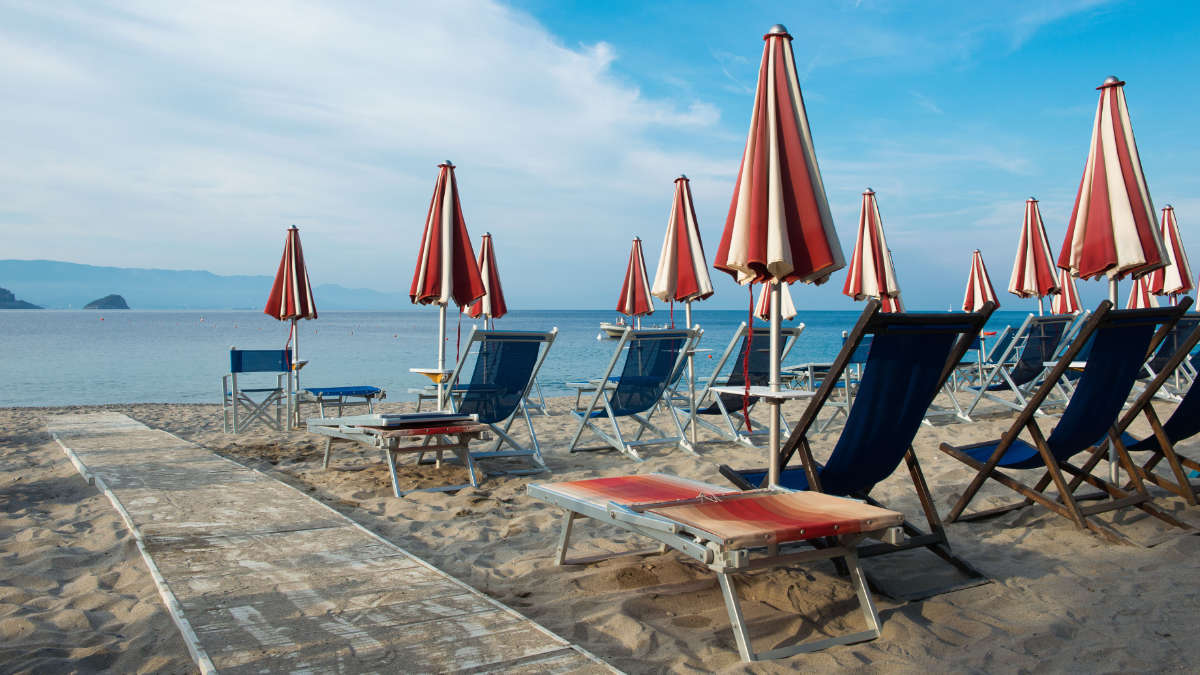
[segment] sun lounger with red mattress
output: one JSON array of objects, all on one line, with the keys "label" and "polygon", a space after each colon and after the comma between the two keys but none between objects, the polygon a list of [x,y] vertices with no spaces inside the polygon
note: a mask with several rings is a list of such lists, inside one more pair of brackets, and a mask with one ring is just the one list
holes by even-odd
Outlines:
[{"label": "sun lounger with red mattress", "polygon": [[[785,489],[741,491],[658,473],[530,485],[527,492],[535,498],[561,507],[567,512],[556,556],[557,564],[573,564],[585,560],[568,560],[566,554],[573,525],[580,516],[601,520],[656,541],[699,561],[717,574],[740,655],[746,661],[771,659],[874,639],[880,635],[879,619],[857,559],[856,544],[865,537],[887,539],[898,536],[904,515],[849,499],[811,492],[795,492]],[[848,568],[867,626],[865,631],[787,646],[755,653],[740,608],[732,575],[752,569],[789,565],[823,559],[841,559]],[[817,539],[820,547],[808,545]]]}]

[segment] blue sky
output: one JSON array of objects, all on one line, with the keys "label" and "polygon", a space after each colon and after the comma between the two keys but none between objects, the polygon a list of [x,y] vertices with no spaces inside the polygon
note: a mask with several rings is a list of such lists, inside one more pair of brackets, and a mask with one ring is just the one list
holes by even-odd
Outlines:
[{"label": "blue sky", "polygon": [[[47,258],[102,265],[208,270],[228,274],[273,274],[287,224],[299,225],[313,281],[406,293],[438,162],[453,159],[472,236],[492,231],[510,308],[611,307],[616,301],[631,236],[641,235],[652,268],[666,227],[674,176],[689,174],[707,252],[715,253],[744,144],[764,31],[778,21],[791,31],[818,157],[844,250],[852,250],[861,190],[875,188],[907,307],[940,310],[960,303],[973,248],[981,248],[1006,310],[1035,306],[1005,293],[1026,196],[1037,196],[1056,254],[1084,165],[1100,81],[1112,73],[1127,81],[1126,96],[1155,207],[1172,202],[1190,252],[1200,245],[1200,138],[1193,132],[1200,95],[1187,77],[1198,71],[1198,12],[1190,3],[1054,2],[952,3],[851,2],[753,3],[391,2],[8,2],[0,4],[0,228],[4,258]],[[793,287],[799,308],[853,308],[840,292],[844,271],[823,287]],[[706,308],[745,308],[746,292],[714,273],[718,291]],[[1099,300],[1104,284],[1082,283],[1085,301]]]}]

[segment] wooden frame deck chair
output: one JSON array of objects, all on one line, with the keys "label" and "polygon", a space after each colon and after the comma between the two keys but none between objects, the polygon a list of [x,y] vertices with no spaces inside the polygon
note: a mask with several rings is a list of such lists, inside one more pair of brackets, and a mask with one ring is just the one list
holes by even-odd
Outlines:
[{"label": "wooden frame deck chair", "polygon": [[[975,396],[964,412],[969,416],[984,398],[1016,410],[1021,410],[1028,401],[1029,392],[1034,389],[1047,369],[1045,363],[1055,360],[1065,335],[1076,320],[1076,315],[1058,315],[1036,316],[1029,314],[1005,349],[985,369],[986,373],[981,384],[967,389],[975,391]],[[999,392],[1008,392],[1012,396],[1004,396]]]},{"label": "wooden frame deck chair", "polygon": [[[1173,334],[1177,339],[1169,341],[1175,349],[1169,360],[1161,364],[1156,375],[1118,422],[1116,429],[1128,452],[1151,452],[1148,460],[1134,466],[1140,477],[1183,498],[1191,506],[1197,506],[1200,486],[1189,482],[1188,470],[1200,471],[1200,463],[1176,453],[1175,445],[1200,433],[1200,388],[1194,381],[1168,419],[1162,423],[1152,404],[1158,391],[1165,386],[1177,368],[1187,361],[1191,351],[1200,341],[1200,321],[1189,316],[1180,320]],[[1140,415],[1144,415],[1153,433],[1144,439],[1138,440],[1128,433],[1127,429]],[[1170,473],[1168,477],[1154,470],[1164,461]],[[1181,336],[1177,328],[1186,322],[1190,330]],[[1106,453],[1107,447],[1096,447],[1093,452]]]},{"label": "wooden frame deck chair", "polygon": [[[662,474],[655,473],[533,485],[527,488],[529,496],[562,507],[566,512],[556,556],[557,565],[590,562],[629,553],[621,553],[568,561],[566,554],[575,521],[582,517],[592,518],[638,534],[688,556],[716,573],[741,659],[748,661],[771,659],[874,639],[880,635],[880,621],[856,557],[856,544],[866,537],[888,538],[896,535],[896,529],[903,521],[903,514],[837,497],[778,489],[744,492]],[[847,567],[868,629],[864,631],[755,652],[740,608],[733,574],[753,569],[783,566],[824,559],[842,560]],[[813,540],[823,540],[823,547],[809,548]]]},{"label": "wooden frame deck chair", "polygon": [[[1089,529],[1113,541],[1128,543],[1128,539],[1091,516],[1108,511],[1134,506],[1172,525],[1185,528],[1189,527],[1149,504],[1150,496],[1116,430],[1117,418],[1146,360],[1191,303],[1187,298],[1178,307],[1135,310],[1114,310],[1106,299],[1088,319],[1018,415],[1009,430],[998,440],[962,446],[940,445],[940,449],[975,469],[976,473],[948,515],[947,522],[992,516],[1037,503],[1075,523],[1079,529]],[[1092,351],[1070,400],[1052,432],[1045,436],[1034,415],[1088,342]],[[1132,483],[1131,489],[1118,486],[1091,473],[1102,457],[1096,452],[1080,467],[1069,462],[1073,457],[1104,441],[1106,436]],[[964,515],[965,509],[988,478],[1025,496],[1021,502]],[[1101,490],[1101,501],[1081,506],[1075,491],[1085,482]],[[1023,469],[1046,471],[1032,488],[1004,471]],[[1057,495],[1045,492],[1053,482]],[[1018,437],[1023,431],[1028,434],[1030,442]]]},{"label": "wooden frame deck chair", "polygon": [[[726,348],[719,357],[711,375],[697,396],[696,422],[728,439],[754,446],[754,439],[767,436],[767,426],[759,425],[758,429],[745,427],[742,396],[711,392],[712,387],[717,385],[744,386],[748,378],[751,386],[768,386],[770,377],[770,334],[765,328],[750,333],[744,321],[739,325]],[[804,323],[793,326],[781,327],[780,363],[786,357],[805,328]],[[677,382],[674,395],[669,399],[673,402],[672,412],[683,417],[682,427],[686,430],[690,421],[687,397],[680,389],[681,378]],[[733,364],[727,375],[721,376],[730,357],[735,354]],[[759,397],[750,397],[747,402],[746,415],[754,406]],[[721,416],[717,423],[709,422],[704,416]],[[784,430],[788,428],[781,415]]]},{"label": "wooden frame deck chair", "polygon": [[[566,383],[581,392],[595,390],[586,408],[578,406],[572,412],[580,421],[569,448],[574,453],[585,429],[590,429],[610,446],[636,461],[643,461],[636,449],[641,446],[673,443],[694,454],[678,420],[673,414],[668,414],[676,429],[677,436],[669,436],[650,421],[660,401],[671,390],[682,374],[687,355],[703,333],[698,326],[693,329],[626,329],[619,339],[605,372],[597,380],[581,383]],[[639,425],[634,438],[628,441],[619,426],[619,418],[629,418]],[[605,418],[611,423],[611,434],[600,426]],[[624,362],[619,375],[613,374],[624,353]],[[643,440],[642,435],[648,431],[655,435]]]},{"label": "wooden frame deck chair", "polygon": [[[820,389],[813,397],[780,451],[780,486],[856,498],[884,507],[869,495],[875,485],[892,475],[904,460],[929,527],[928,533],[908,522],[903,525],[905,540],[862,548],[858,555],[867,557],[924,547],[958,569],[969,581],[954,588],[986,582],[986,576],[953,554],[912,445],[926,411],[994,310],[994,303],[988,303],[979,313],[881,313],[879,301],[870,299]],[[816,462],[807,436],[842,373],[868,336],[872,338],[858,392],[841,434],[827,461]],[[722,464],[719,471],[740,489],[751,490],[767,484],[767,469],[739,470]],[[922,598],[952,589],[942,587],[916,595],[888,592],[895,597]],[[799,456],[799,466],[787,464],[794,454]]]},{"label": "wooden frame deck chair", "polygon": [[[290,349],[256,350],[244,350],[230,347],[230,372],[222,377],[222,404],[223,428],[226,433],[240,433],[249,429],[256,423],[261,423],[276,431],[286,431],[284,424],[291,420],[293,395],[291,371],[292,353]],[[273,386],[244,387],[246,383],[240,376],[250,373],[264,374],[260,380],[268,374],[275,375]]]},{"label": "wooden frame deck chair", "polygon": [[[1158,391],[1158,396],[1174,401],[1179,401],[1185,391],[1189,390],[1195,378],[1196,374],[1188,354],[1184,354],[1177,362],[1173,360],[1184,341],[1200,324],[1200,316],[1189,315],[1180,319],[1164,340],[1155,354],[1144,366],[1144,376],[1152,380],[1164,369],[1168,370],[1169,377]],[[1176,363],[1172,369],[1170,363]]]},{"label": "wooden frame deck chair", "polygon": [[[557,336],[559,330],[555,328],[548,332],[485,330],[472,330],[466,347],[447,381],[446,395],[448,399],[442,407],[463,414],[473,415],[479,423],[486,424],[496,438],[491,450],[470,452],[473,460],[516,457],[526,458],[534,467],[526,470],[511,470],[504,473],[519,475],[548,471],[527,406],[523,404],[532,387],[538,372]],[[527,448],[508,433],[519,414],[524,420],[531,439]],[[463,382],[467,364],[473,360],[470,381]]]}]

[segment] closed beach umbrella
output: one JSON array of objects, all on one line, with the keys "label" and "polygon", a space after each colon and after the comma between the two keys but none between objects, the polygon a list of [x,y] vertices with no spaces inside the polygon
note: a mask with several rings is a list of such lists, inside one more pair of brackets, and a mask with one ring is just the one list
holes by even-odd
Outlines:
[{"label": "closed beach umbrella", "polygon": [[290,340],[293,350],[293,361],[299,361],[299,343],[296,321],[300,319],[316,319],[318,315],[303,255],[298,228],[292,225],[287,231],[283,253],[271,291],[264,309],[265,313],[281,321],[291,321]]},{"label": "closed beach umbrella", "polygon": [[1150,279],[1147,277],[1142,277],[1137,279],[1133,280],[1131,291],[1126,304],[1126,309],[1145,309],[1158,307],[1158,302],[1156,297],[1152,294],[1150,286]]},{"label": "closed beach umbrella", "polygon": [[903,311],[898,283],[896,278],[890,250],[887,245],[877,201],[874,191],[868,187],[862,194],[859,222],[855,246],[849,261],[849,271],[842,293],[858,301],[873,297],[882,300],[884,311]]},{"label": "closed beach umbrella", "polygon": [[1189,293],[1194,287],[1192,280],[1192,272],[1180,236],[1173,207],[1167,204],[1162,210],[1161,233],[1169,263],[1166,267],[1156,270],[1149,275],[1151,292],[1157,295],[1166,295],[1171,296],[1172,305],[1176,303],[1176,295]]},{"label": "closed beach umbrella", "polygon": [[963,310],[967,312],[978,312],[986,302],[992,302],[999,306],[995,292],[980,251],[977,249],[973,252],[970,272],[967,283],[963,304]]},{"label": "closed beach umbrella", "polygon": [[[765,283],[779,285],[796,281],[821,284],[845,264],[818,167],[817,160],[796,71],[790,36],[782,25],[774,25],[766,35],[747,141],[725,226],[714,263],[715,268],[727,272],[740,284]],[[781,293],[772,294],[770,387],[779,391],[779,360]],[[766,398],[771,408],[769,485],[778,485],[780,457],[779,398]]]},{"label": "closed beach umbrella", "polygon": [[1061,292],[1053,297],[1051,311],[1055,314],[1071,314],[1082,310],[1082,306],[1074,279],[1067,270],[1058,269],[1058,281]]},{"label": "closed beach umbrella", "polygon": [[[453,164],[448,160],[438,166],[439,171],[426,219],[416,267],[410,289],[410,299],[414,304],[439,305],[438,371],[445,371],[445,324],[447,304],[452,301],[461,308],[484,295],[485,289],[475,258],[461,207]],[[435,378],[438,386],[438,401],[442,401],[442,383],[440,375]]]},{"label": "closed beach umbrella", "polygon": [[[769,321],[771,314],[771,301],[775,286],[769,283],[762,284],[754,311],[755,316],[765,321]],[[784,320],[791,320],[796,316],[797,312],[794,306],[788,285],[780,285],[781,301],[780,317]]]},{"label": "closed beach umbrella", "polygon": [[640,316],[652,314],[654,310],[653,303],[653,298],[650,293],[650,285],[648,280],[640,238],[634,237],[625,277],[616,309],[620,313],[635,318],[640,329]]},{"label": "closed beach umbrella", "polygon": [[[714,293],[698,228],[689,181],[684,174],[674,180],[674,194],[666,232],[651,293],[664,302],[680,301],[685,303],[685,318],[688,330],[693,327],[691,305],[692,301],[706,299]],[[692,446],[696,445],[696,429],[694,421],[695,388],[694,354],[688,353],[689,393],[689,411]]]},{"label": "closed beach umbrella", "polygon": [[491,328],[493,320],[501,318],[507,313],[507,309],[500,282],[498,270],[495,259],[493,242],[491,233],[486,233],[482,236],[479,260],[479,269],[485,290],[484,296],[471,304],[468,310],[469,315],[473,318],[485,317],[487,328]]},{"label": "closed beach umbrella", "polygon": [[1167,259],[1153,206],[1136,146],[1123,88],[1125,83],[1111,75],[1098,89],[1101,93],[1095,118],[1089,153],[1057,265],[1070,271],[1073,277],[1086,279],[1106,275],[1110,281],[1109,299],[1116,304],[1116,282],[1128,275],[1141,276],[1167,264]]},{"label": "closed beach umbrella", "polygon": [[1037,200],[1031,196],[1026,202],[1024,218],[1008,291],[1022,298],[1036,297],[1038,301],[1039,316],[1043,313],[1042,297],[1060,292],[1059,285],[1056,279],[1056,270]]}]

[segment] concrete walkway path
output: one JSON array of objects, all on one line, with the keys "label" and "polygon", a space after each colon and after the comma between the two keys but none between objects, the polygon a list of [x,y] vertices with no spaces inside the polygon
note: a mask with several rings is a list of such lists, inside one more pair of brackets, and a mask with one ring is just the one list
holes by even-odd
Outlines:
[{"label": "concrete walkway path", "polygon": [[79,471],[109,497],[135,536],[165,602],[202,672],[317,672],[322,673],[488,671],[525,672],[612,672],[608,666],[528,619],[445,574],[292,487],[165,432],[149,428],[118,412],[53,416],[46,425]]}]

